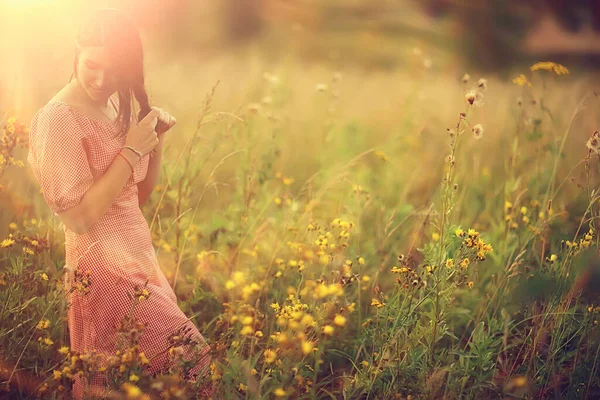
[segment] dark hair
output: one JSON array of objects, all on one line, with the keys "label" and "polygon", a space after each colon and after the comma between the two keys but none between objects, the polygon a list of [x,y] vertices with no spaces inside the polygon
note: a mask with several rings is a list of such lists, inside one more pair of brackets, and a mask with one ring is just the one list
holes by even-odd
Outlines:
[{"label": "dark hair", "polygon": [[143,56],[143,48],[139,30],[122,11],[112,8],[96,10],[82,23],[76,38],[76,52],[73,71],[70,81],[77,75],[77,67],[79,54],[81,47],[90,46],[105,46],[113,62],[119,100],[119,108],[117,118],[122,135],[126,134],[130,127],[133,103],[132,93],[140,107],[136,121],[140,120],[150,112],[151,108],[145,86],[144,79]]}]

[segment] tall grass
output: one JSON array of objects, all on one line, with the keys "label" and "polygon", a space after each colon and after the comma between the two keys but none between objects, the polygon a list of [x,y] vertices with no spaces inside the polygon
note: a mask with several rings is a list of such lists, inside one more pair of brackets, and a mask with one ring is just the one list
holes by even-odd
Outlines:
[{"label": "tall grass", "polygon": [[[214,361],[205,379],[215,386],[217,398],[577,398],[598,396],[598,280],[598,140],[593,109],[598,103],[595,93],[584,93],[585,80],[572,74],[557,74],[557,64],[539,64],[513,83],[414,70],[364,78],[352,71],[304,71],[291,68],[262,73],[247,95],[233,111],[220,111],[219,86],[214,87],[193,115],[178,115],[180,130],[169,133],[161,184],[143,210],[148,219],[160,264],[176,291],[181,307],[211,343]],[[61,236],[38,194],[35,215],[13,214],[1,246],[0,299],[0,375],[7,391],[16,398],[40,394],[48,398],[68,395],[73,374],[89,374],[100,368],[95,354],[75,354],[67,347]],[[186,398],[198,390],[182,382],[175,364],[171,373],[154,380],[144,371],[145,358],[136,346],[135,325],[125,324],[121,333],[130,342],[106,364],[114,391],[130,398],[148,398],[169,392],[171,397]],[[3,200],[14,204],[3,210],[19,210],[10,197],[18,165],[7,167]],[[26,136],[25,128],[8,119],[4,136]],[[88,283],[83,274],[74,289],[84,293]],[[15,146],[3,150],[5,159],[17,150]],[[132,305],[146,295],[141,288]]]}]

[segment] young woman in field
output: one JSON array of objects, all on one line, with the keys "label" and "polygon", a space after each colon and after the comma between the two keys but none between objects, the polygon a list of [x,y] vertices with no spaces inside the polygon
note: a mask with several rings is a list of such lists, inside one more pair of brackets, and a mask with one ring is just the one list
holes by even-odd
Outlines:
[{"label": "young woman in field", "polygon": [[[152,374],[172,365],[168,349],[174,335],[187,339],[195,345],[183,345],[183,359],[195,361],[193,369],[183,378],[192,381],[206,374],[210,360],[209,347],[199,331],[178,306],[176,296],[158,264],[147,222],[139,207],[150,197],[159,175],[164,135],[177,121],[162,109],[150,106],[144,83],[142,42],[138,30],[120,11],[105,9],[97,12],[83,24],[77,37],[73,73],[70,82],[36,113],[30,126],[28,163],[42,189],[45,202],[64,224],[68,297],[68,324],[71,350],[83,353],[94,350],[107,356],[115,355],[118,347],[117,332],[119,324],[131,311],[137,322],[147,325],[139,340],[139,347],[149,361],[147,367]],[[75,376],[72,393],[77,399],[108,392],[106,377],[99,373],[88,380]],[[132,105],[135,98],[140,110],[136,118]]]}]

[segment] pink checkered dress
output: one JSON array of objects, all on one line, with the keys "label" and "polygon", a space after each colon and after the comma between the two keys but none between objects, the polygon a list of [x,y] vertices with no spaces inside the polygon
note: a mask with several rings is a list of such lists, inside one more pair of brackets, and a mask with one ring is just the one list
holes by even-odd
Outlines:
[{"label": "pink checkered dress", "polygon": [[[210,360],[209,347],[199,331],[178,306],[176,296],[158,264],[148,224],[138,205],[138,184],[145,178],[149,162],[149,155],[145,155],[135,167],[133,173],[108,211],[85,233],[77,234],[65,227],[66,267],[70,268],[68,287],[74,287],[76,282],[74,272],[90,273],[89,292],[73,291],[68,295],[68,325],[72,350],[83,352],[92,350],[112,356],[117,351],[116,330],[119,323],[130,311],[134,302],[128,298],[127,293],[134,294],[134,285],[142,288],[148,278],[147,290],[151,295],[135,306],[133,314],[139,322],[148,324],[139,341],[140,348],[150,361],[149,370],[153,374],[169,363],[169,353],[164,351],[169,345],[168,338],[181,328],[187,331],[187,335],[201,344],[196,352],[189,346],[183,346],[185,359],[200,359],[192,370],[192,379],[204,374]],[[46,202],[55,215],[78,204],[87,190],[104,174],[125,144],[125,137],[119,137],[116,124],[95,119],[60,101],[51,101],[38,110],[31,123],[30,129],[28,161],[41,188]],[[84,390],[88,384],[97,387],[104,386],[104,377],[99,375],[88,382],[75,378],[73,392],[77,399],[85,397]],[[113,94],[113,106],[118,107],[118,98]]]}]

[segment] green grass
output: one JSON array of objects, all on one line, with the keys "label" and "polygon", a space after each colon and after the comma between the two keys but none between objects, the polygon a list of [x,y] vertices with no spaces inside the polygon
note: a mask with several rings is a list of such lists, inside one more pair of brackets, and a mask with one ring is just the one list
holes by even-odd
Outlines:
[{"label": "green grass", "polygon": [[[594,283],[598,278],[598,148],[585,147],[597,124],[595,95],[587,95],[585,76],[558,76],[546,71],[524,71],[532,83],[531,89],[489,77],[481,106],[469,106],[464,94],[478,84],[476,75],[466,84],[460,83],[463,72],[425,67],[417,51],[409,61],[412,67],[367,75],[350,67],[336,75],[324,65],[310,70],[289,59],[273,70],[259,66],[223,72],[229,79],[201,100],[199,95],[170,99],[178,124],[167,140],[161,183],[143,210],[150,224],[161,267],[173,284],[183,310],[191,317],[212,346],[214,362],[207,376],[222,398],[487,398],[579,398],[598,395],[599,311]],[[69,373],[95,368],[92,361],[77,360],[71,372],[62,369],[73,361],[57,350],[68,345],[62,279],[62,236],[38,192],[28,202],[32,215],[1,212],[12,223],[0,239],[15,239],[0,249],[0,359],[7,368],[0,375],[14,397],[42,387],[49,398],[69,391]],[[155,388],[139,362],[117,362],[112,373],[114,388],[136,399],[133,385],[121,386],[133,373],[141,379],[133,383],[145,393],[155,395],[178,382],[162,379],[162,389]],[[19,210],[17,176],[27,172],[10,165],[2,177],[4,210]],[[35,378],[30,387],[14,378],[17,373]],[[484,136],[475,140],[472,129],[481,123]],[[190,93],[174,86],[171,93]]]}]

